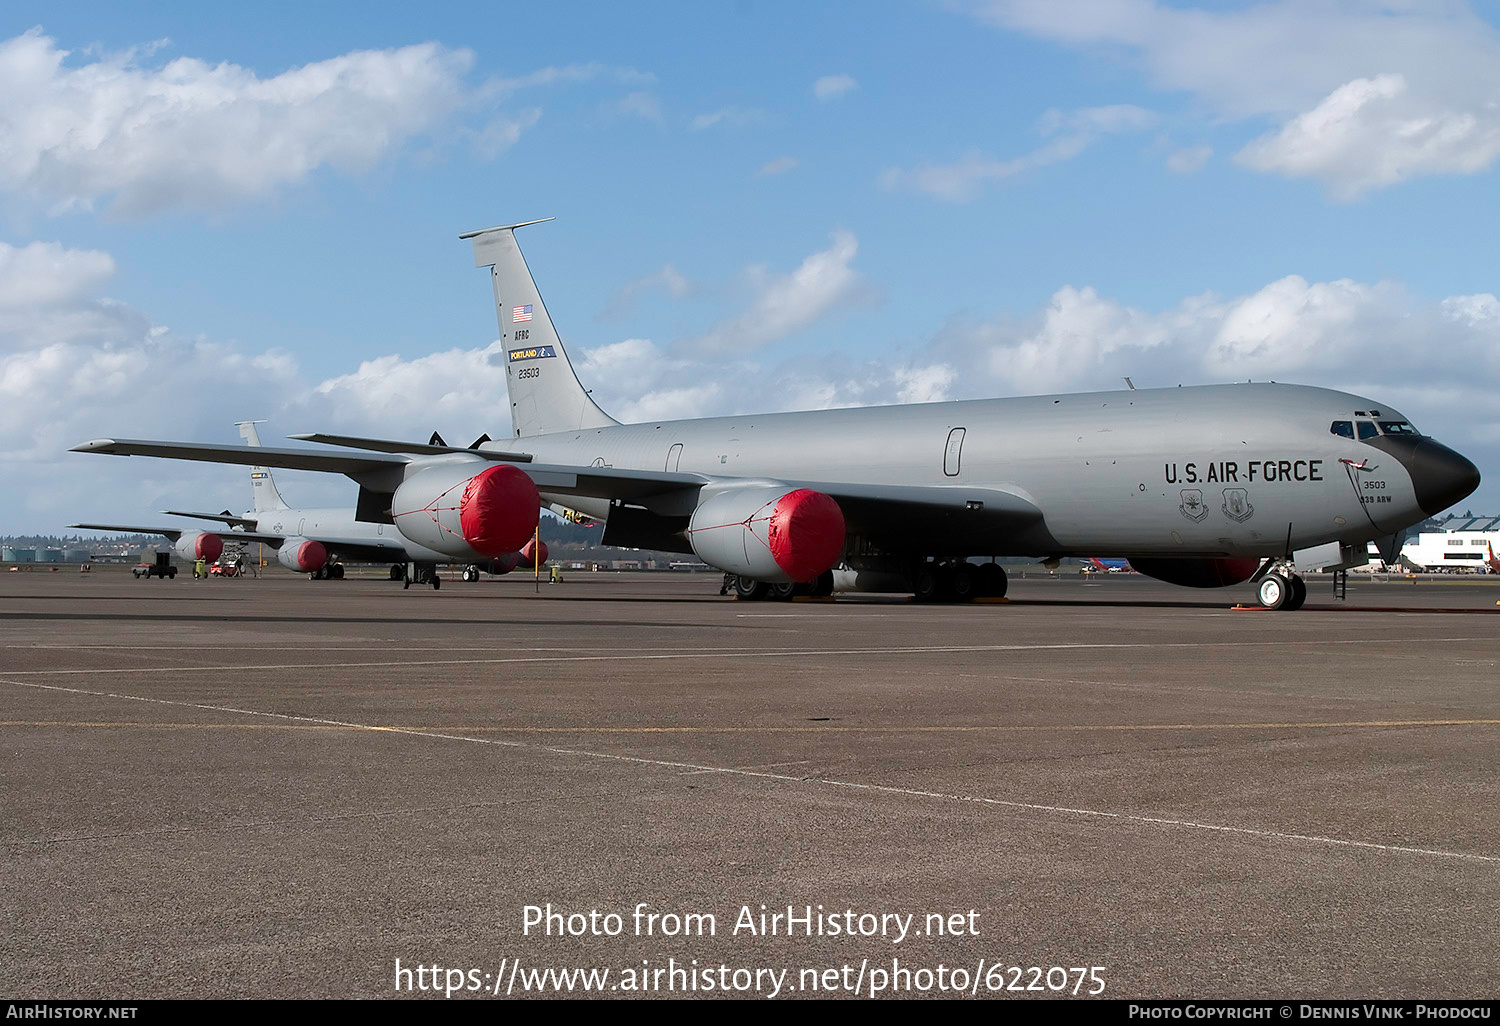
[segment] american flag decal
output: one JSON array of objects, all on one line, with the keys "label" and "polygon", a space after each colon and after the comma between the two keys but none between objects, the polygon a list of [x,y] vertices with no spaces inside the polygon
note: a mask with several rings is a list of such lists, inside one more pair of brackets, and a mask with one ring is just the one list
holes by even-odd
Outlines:
[{"label": "american flag decal", "polygon": [[512,310],[512,319],[513,323],[527,322],[532,319],[532,304],[514,306]]}]

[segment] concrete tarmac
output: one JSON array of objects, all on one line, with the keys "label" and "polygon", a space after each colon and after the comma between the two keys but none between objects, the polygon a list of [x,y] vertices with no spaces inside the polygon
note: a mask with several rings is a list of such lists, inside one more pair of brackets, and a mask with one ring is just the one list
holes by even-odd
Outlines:
[{"label": "concrete tarmac", "polygon": [[1016,579],[1007,604],[929,607],[887,598],[756,604],[719,597],[716,575],[572,575],[560,586],[512,578],[410,590],[376,578],[136,581],[119,572],[0,575],[0,843],[6,928],[0,935],[0,995],[13,998],[338,997],[548,995],[569,989],[537,971],[591,969],[604,995],[794,997],[941,993],[1020,998],[1103,988],[1103,997],[1492,998],[1500,939],[1500,692],[1500,585],[1482,578],[1352,581],[1342,602],[1318,579],[1302,612],[1235,611],[1254,591],[1191,592],[1127,574]]}]

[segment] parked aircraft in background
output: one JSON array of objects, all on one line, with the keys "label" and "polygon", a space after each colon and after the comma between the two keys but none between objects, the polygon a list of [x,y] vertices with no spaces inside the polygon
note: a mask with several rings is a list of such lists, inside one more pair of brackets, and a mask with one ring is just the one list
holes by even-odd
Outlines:
[{"label": "parked aircraft in background", "polygon": [[[558,504],[605,522],[604,544],[684,552],[735,576],[738,595],[750,599],[835,589],[908,590],[924,601],[1004,594],[1006,576],[999,564],[968,561],[992,556],[1081,557],[1104,550],[1126,558],[1138,572],[1192,588],[1257,582],[1263,605],[1296,609],[1307,595],[1298,571],[1362,564],[1367,541],[1388,536],[1447,508],[1476,489],[1480,473],[1468,459],[1417,431],[1406,417],[1381,402],[1329,389],[1271,383],[1200,386],[619,424],[600,409],[580,383],[531,276],[510,225],[470,232],[477,267],[489,267],[506,362],[513,438],[462,450],[326,435],[293,436],[357,451],[263,448],[259,463],[346,474],[360,484],[357,520],[390,525],[409,541],[467,563],[515,550],[535,531],[539,503]],[[96,438],[75,451],[246,463],[245,450],[208,444]]]},{"label": "parked aircraft in background", "polygon": [[1130,572],[1131,568],[1128,560],[1122,559],[1103,559],[1090,557],[1084,567],[1085,572],[1106,572],[1111,573]]},{"label": "parked aircraft in background", "polygon": [[[260,542],[276,549],[278,561],[289,569],[310,574],[313,580],[340,579],[345,575],[342,560],[391,563],[391,579],[440,586],[437,564],[451,562],[447,554],[411,542],[389,524],[361,520],[355,507],[293,509],[283,500],[268,466],[251,464],[252,508],[241,516],[169,510],[164,514],[224,524],[213,531],[172,526],[147,527],[99,524],[73,524],[77,528],[163,535],[173,542],[177,554],[185,559],[215,561],[222,553],[226,543]],[[530,560],[530,548],[524,552],[504,553],[487,562],[490,573],[504,573]],[[240,433],[252,450],[261,447],[256,425],[264,421],[237,422]],[[479,567],[465,569],[465,579],[478,579]],[[240,449],[253,461],[254,452]]]}]

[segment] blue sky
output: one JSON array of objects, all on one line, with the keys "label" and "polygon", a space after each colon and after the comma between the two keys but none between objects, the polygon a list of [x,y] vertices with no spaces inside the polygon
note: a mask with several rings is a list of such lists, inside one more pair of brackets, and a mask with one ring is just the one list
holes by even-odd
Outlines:
[{"label": "blue sky", "polygon": [[[415,437],[507,434],[502,374],[485,352],[497,335],[487,285],[459,231],[555,215],[520,238],[556,322],[601,405],[626,419],[1104,388],[1269,378],[1348,388],[1395,406],[1500,477],[1500,321],[1495,164],[1500,155],[1500,36],[1493,8],[1446,2],[1158,3],[1126,0],[736,4],[361,5],[8,4],[0,14],[0,153],[0,430],[11,487],[0,501],[0,532],[51,531],[76,518],[139,521],[168,506],[243,507],[247,490],[238,470],[64,454],[68,445],[100,435],[236,440],[232,420],[265,416],[271,437],[314,429]],[[282,487],[295,502],[347,502],[348,483],[289,473]],[[1500,487],[1486,483],[1472,505],[1500,509]]]}]

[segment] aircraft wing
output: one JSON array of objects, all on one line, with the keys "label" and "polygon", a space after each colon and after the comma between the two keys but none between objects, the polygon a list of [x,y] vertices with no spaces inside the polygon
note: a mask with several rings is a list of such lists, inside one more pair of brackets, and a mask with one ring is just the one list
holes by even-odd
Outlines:
[{"label": "aircraft wing", "polygon": [[377,541],[373,539],[344,539],[312,531],[306,537],[322,544],[339,558],[357,562],[406,562],[409,558],[406,547],[399,539],[388,541]]},{"label": "aircraft wing", "polygon": [[835,498],[850,523],[866,529],[900,528],[907,531],[935,529],[950,522],[983,523],[1018,528],[1040,522],[1043,512],[1028,498],[1016,492],[992,487],[901,485],[872,485],[806,482],[788,482],[794,485],[825,492]]},{"label": "aircraft wing", "polygon": [[328,445],[380,452],[431,455],[458,453],[470,454],[501,462],[529,463],[534,458],[530,454],[498,451],[473,447],[457,447],[438,444],[368,438],[320,433],[290,434],[291,439]]},{"label": "aircraft wing", "polygon": [[[997,536],[1012,539],[1017,533],[1041,524],[1042,512],[1026,495],[1002,488],[956,485],[891,485],[789,480],[786,484],[825,492],[837,500],[851,529],[874,538],[897,537],[908,539],[915,533],[943,534],[956,523],[993,530]],[[341,473],[363,483],[381,481],[389,492],[401,481],[400,470],[414,458],[410,454],[376,451],[342,453],[323,450],[236,446],[129,439],[98,439],[73,447],[72,451],[145,456]],[[513,464],[533,478],[539,490],[548,495],[592,497],[641,504],[661,515],[688,515],[696,505],[699,491],[705,485],[737,480],[706,474],[528,462],[500,458],[506,454],[461,449],[492,461]]]},{"label": "aircraft wing", "polygon": [[175,511],[160,511],[165,514],[196,519],[201,519],[221,522],[229,526],[247,528],[256,526],[256,520],[231,515],[227,513],[221,514],[213,514],[197,512]]},{"label": "aircraft wing", "polygon": [[1041,510],[1025,495],[1001,488],[952,485],[870,485],[806,481],[795,481],[787,483],[824,492],[835,498],[845,516],[847,531],[881,548],[899,550],[910,546],[914,539],[923,539],[933,555],[964,555],[968,552],[948,551],[950,538],[963,538],[969,546],[987,541],[1012,544],[1030,534],[1041,552],[1048,548]]},{"label": "aircraft wing", "polygon": [[105,438],[92,440],[73,447],[70,451],[130,456],[148,456],[199,461],[340,473],[352,475],[401,467],[411,459],[398,454],[369,452],[345,454],[315,449],[235,446],[200,443]]},{"label": "aircraft wing", "polygon": [[[135,534],[159,534],[175,542],[184,534],[197,529],[177,526],[170,527],[121,525],[86,523],[75,523],[67,526],[73,528]],[[278,546],[286,539],[284,535],[260,533],[237,530],[209,531],[222,539],[258,542]]]},{"label": "aircraft wing", "polygon": [[[1040,552],[1047,548],[1042,510],[1024,494],[1002,488],[955,485],[890,485],[778,479],[773,483],[822,491],[837,500],[850,531],[880,545],[896,548],[909,544],[913,536],[930,536],[939,546],[959,525],[970,544],[987,533],[1008,543],[1035,530]],[[730,485],[739,479],[680,472],[637,471],[604,467],[577,467],[533,463],[522,466],[545,496],[582,496],[620,500],[666,517],[687,517],[697,505],[701,488],[707,485]]]}]

